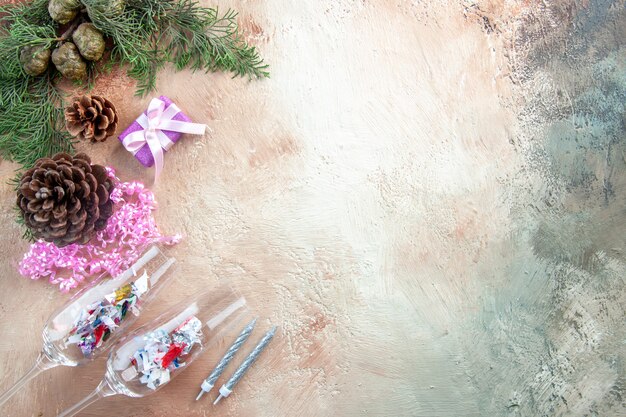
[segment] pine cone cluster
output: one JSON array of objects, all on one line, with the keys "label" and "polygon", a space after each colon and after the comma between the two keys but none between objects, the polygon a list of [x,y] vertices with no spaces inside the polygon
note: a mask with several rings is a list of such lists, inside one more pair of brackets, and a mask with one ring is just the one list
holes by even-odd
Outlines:
[{"label": "pine cone cluster", "polygon": [[59,153],[50,158],[41,158],[36,162],[34,167],[23,174],[17,194],[17,204],[25,224],[32,232],[34,237],[42,239],[61,247],[74,243],[85,244],[100,230],[104,229],[109,218],[113,212],[113,203],[109,197],[115,185],[102,165],[91,165],[90,157],[82,153],[74,156],[64,153]]},{"label": "pine cone cluster", "polygon": [[[87,78],[88,72],[88,61],[99,61],[103,56],[106,46],[104,35],[90,20],[89,11],[80,0],[48,0],[48,12],[51,18],[62,26],[66,31],[59,36],[59,41],[53,51],[42,46],[24,46],[20,51],[20,61],[25,73],[31,76],[38,76],[47,71],[50,60],[59,72],[65,77],[72,80],[83,80]],[[125,6],[125,0],[111,0],[105,5],[93,6],[93,12],[113,16],[121,14]]]},{"label": "pine cone cluster", "polygon": [[79,99],[74,101],[73,104],[65,109],[66,128],[70,134],[82,140],[89,140],[93,142],[100,142],[111,136],[115,133],[118,123],[118,116],[114,105],[108,99],[98,96],[84,96]]}]

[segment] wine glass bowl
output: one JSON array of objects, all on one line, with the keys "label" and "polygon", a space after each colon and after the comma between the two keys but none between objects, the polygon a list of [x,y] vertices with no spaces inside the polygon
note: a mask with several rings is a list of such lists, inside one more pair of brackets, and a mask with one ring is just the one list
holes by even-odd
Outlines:
[{"label": "wine glass bowl", "polygon": [[[165,282],[161,279],[164,273],[174,264],[175,260],[164,255],[158,247],[153,246],[131,267],[116,277],[89,288],[76,295],[70,303],[53,313],[43,329],[44,351],[51,357],[61,361],[65,366],[76,366],[92,360],[106,352],[122,333],[129,326],[140,316],[142,307],[156,295]],[[115,322],[105,323],[113,317]]]},{"label": "wine glass bowl", "polygon": [[30,380],[43,371],[56,366],[78,366],[91,361],[108,351],[115,342],[139,316],[143,308],[153,299],[169,278],[175,259],[166,256],[158,246],[152,246],[129,268],[114,278],[100,280],[98,283],[79,292],[65,305],[54,312],[45,325],[42,333],[43,347],[33,367],[5,393],[0,398],[0,406],[4,403]]},{"label": "wine glass bowl", "polygon": [[95,390],[81,401],[60,415],[70,417],[101,397],[119,394],[131,397],[142,397],[156,392],[187,368],[200,354],[213,346],[229,330],[251,317],[245,298],[227,287],[220,287],[214,290],[200,294],[178,305],[146,324],[120,338],[110,352],[103,380]]}]

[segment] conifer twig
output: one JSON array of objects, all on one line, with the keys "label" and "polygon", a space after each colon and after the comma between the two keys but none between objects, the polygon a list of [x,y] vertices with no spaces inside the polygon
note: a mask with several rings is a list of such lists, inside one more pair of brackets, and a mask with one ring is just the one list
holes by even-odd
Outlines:
[{"label": "conifer twig", "polygon": [[[110,56],[111,63],[126,66],[128,75],[137,80],[136,94],[143,95],[155,88],[158,71],[167,63],[172,63],[177,71],[183,69],[230,72],[235,76],[254,78],[269,77],[268,66],[264,63],[257,50],[243,39],[237,21],[237,13],[229,9],[222,15],[217,9],[200,6],[196,0],[126,0],[123,10],[112,10],[112,0],[80,0],[85,8],[63,34],[57,35],[59,27],[48,15],[48,0],[33,0],[29,3],[0,5],[0,155],[28,167],[37,159],[61,151],[72,151],[72,140],[63,127],[63,97],[56,84],[58,74],[51,63],[43,75],[36,77],[27,76],[18,60],[21,49],[30,45],[50,50],[57,42],[67,41],[80,22],[86,17],[114,44]],[[90,87],[98,70],[90,63],[90,78],[85,84]]]}]

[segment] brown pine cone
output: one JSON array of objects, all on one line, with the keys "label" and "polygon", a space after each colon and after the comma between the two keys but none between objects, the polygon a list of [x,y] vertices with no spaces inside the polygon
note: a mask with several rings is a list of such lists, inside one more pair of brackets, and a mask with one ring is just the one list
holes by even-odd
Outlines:
[{"label": "brown pine cone", "polygon": [[108,176],[105,168],[100,165],[91,165],[90,157],[83,153],[74,156],[64,153],[59,153],[50,158],[41,158],[36,162],[34,167],[23,174],[17,194],[17,203],[26,226],[30,228],[35,238],[43,239],[60,247],[74,243],[85,244],[100,230],[105,228],[108,218],[113,214],[113,203],[109,198],[114,186],[112,179]]},{"label": "brown pine cone", "polygon": [[114,134],[118,124],[118,117],[114,105],[108,100],[99,96],[83,96],[65,109],[66,128],[70,134],[77,137],[82,140],[89,140],[93,142],[100,142],[105,140]]}]

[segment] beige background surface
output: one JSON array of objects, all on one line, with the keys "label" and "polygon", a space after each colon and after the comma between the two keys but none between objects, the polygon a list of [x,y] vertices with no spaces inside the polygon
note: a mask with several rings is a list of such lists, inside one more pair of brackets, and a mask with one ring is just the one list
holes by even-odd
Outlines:
[{"label": "beige background surface", "polygon": [[[196,121],[208,123],[211,131],[203,138],[185,137],[167,154],[163,177],[152,187],[160,206],[155,215],[163,233],[182,233],[185,239],[169,252],[181,262],[173,289],[159,298],[164,308],[199,290],[227,281],[247,296],[263,319],[262,329],[272,323],[282,326],[279,336],[231,397],[214,408],[207,400],[193,402],[199,386],[222,351],[208,353],[156,395],[140,399],[109,397],[85,410],[83,416],[322,416],[326,415],[455,416],[625,415],[625,367],[624,212],[623,93],[624,17],[618,2],[390,1],[218,1],[220,7],[236,7],[249,40],[258,46],[271,68],[271,79],[250,82],[221,74],[162,71],[156,93],[169,96]],[[28,246],[14,221],[12,188],[0,186],[1,250],[0,390],[29,368],[40,347],[40,330],[50,313],[68,299],[49,284],[20,278],[15,267]],[[9,416],[53,416],[90,392],[102,377],[105,364],[100,360],[81,368],[52,369],[34,380],[0,412]],[[150,185],[153,171],[145,169],[113,139],[101,145],[79,144],[97,162],[113,165],[122,180],[140,179]],[[113,100],[121,114],[121,126],[127,126],[147,105],[149,98],[134,98],[133,83],[118,72],[100,82],[94,91]],[[568,140],[592,129],[593,138],[614,138],[601,143]],[[10,179],[16,166],[2,160],[0,184]],[[575,32],[592,33],[585,50]],[[579,117],[589,117],[589,123],[567,133]],[[584,102],[597,86],[601,100]],[[608,102],[601,112],[583,112]]]}]

